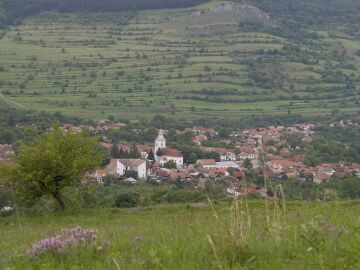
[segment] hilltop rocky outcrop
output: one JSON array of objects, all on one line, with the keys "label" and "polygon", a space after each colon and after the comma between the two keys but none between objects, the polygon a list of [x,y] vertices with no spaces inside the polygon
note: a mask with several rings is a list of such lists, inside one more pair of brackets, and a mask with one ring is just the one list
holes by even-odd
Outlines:
[{"label": "hilltop rocky outcrop", "polygon": [[218,14],[230,12],[235,11],[244,11],[258,18],[264,19],[266,20],[270,20],[270,15],[265,12],[259,8],[251,5],[245,4],[228,3],[224,3],[207,11],[196,11],[192,13],[190,17],[199,17],[204,15],[213,14]]}]

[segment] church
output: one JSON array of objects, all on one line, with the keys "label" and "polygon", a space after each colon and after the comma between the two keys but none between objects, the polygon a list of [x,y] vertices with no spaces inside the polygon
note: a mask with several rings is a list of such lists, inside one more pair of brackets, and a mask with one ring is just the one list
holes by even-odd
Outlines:
[{"label": "church", "polygon": [[158,136],[155,141],[154,156],[155,154],[155,161],[162,166],[166,163],[172,160],[176,163],[178,167],[182,167],[183,165],[183,157],[180,151],[166,147],[166,140],[165,138],[162,130],[159,130],[159,132]]}]

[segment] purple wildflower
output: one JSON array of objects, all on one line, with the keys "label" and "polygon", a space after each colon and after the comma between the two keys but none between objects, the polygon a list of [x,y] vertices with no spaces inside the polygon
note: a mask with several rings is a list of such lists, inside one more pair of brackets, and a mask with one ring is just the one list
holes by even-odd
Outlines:
[{"label": "purple wildflower", "polygon": [[138,236],[134,238],[134,241],[144,241],[145,239],[145,237],[143,236]]},{"label": "purple wildflower", "polygon": [[35,242],[28,251],[28,254],[33,257],[37,257],[45,253],[49,252],[53,252],[64,253],[69,247],[76,246],[82,244],[91,244],[95,242],[96,238],[97,230],[87,229],[82,228],[78,227],[73,229],[62,229],[61,234]]}]

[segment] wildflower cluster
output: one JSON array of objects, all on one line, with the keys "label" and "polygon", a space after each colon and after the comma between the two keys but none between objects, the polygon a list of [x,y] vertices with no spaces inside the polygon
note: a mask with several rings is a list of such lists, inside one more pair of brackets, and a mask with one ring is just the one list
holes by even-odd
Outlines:
[{"label": "wildflower cluster", "polygon": [[31,247],[28,252],[29,256],[36,257],[45,253],[50,252],[54,252],[63,253],[69,248],[73,246],[84,245],[95,245],[97,237],[97,230],[85,229],[80,227],[70,229],[62,229],[61,234],[35,242]]}]

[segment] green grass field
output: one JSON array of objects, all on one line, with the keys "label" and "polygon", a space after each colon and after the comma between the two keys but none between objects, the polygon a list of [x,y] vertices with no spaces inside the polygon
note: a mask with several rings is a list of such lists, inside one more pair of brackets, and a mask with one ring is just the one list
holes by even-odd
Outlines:
[{"label": "green grass field", "polygon": [[[119,118],[128,119],[164,114],[190,119],[207,116],[237,117],[252,114],[285,114],[289,112],[305,114],[323,114],[335,109],[354,113],[359,107],[359,76],[357,70],[360,64],[360,58],[355,53],[360,46],[360,41],[344,33],[342,25],[319,27],[310,30],[319,34],[320,38],[297,41],[265,31],[252,32],[238,26],[240,22],[264,23],[275,27],[279,24],[276,18],[265,19],[245,10],[235,10],[222,13],[211,12],[223,2],[214,1],[196,8],[169,10],[143,11],[132,14],[119,13],[71,14],[44,13],[25,20],[21,25],[9,28],[0,40],[0,89],[7,100],[15,106],[52,112],[60,111],[65,114],[98,119],[113,115]],[[197,17],[192,15],[199,10],[205,14]]]},{"label": "green grass field", "polygon": [[[19,213],[10,217],[0,218],[0,269],[161,269],[360,269],[360,261],[358,249],[360,241],[360,205],[358,201],[328,202],[307,202],[289,203],[285,206],[278,202],[269,202],[267,208],[264,201],[252,201],[247,204],[243,201],[236,204],[217,204],[214,211],[213,207],[201,208],[189,205],[161,206],[148,208],[120,209],[98,209],[71,211],[33,216]],[[96,251],[85,247],[75,248],[64,254],[48,254],[36,259],[29,258],[26,251],[33,242],[56,234],[63,228],[70,228],[80,226],[99,230],[98,245],[102,245],[104,249]],[[103,241],[110,241],[110,245],[104,248]]]}]

